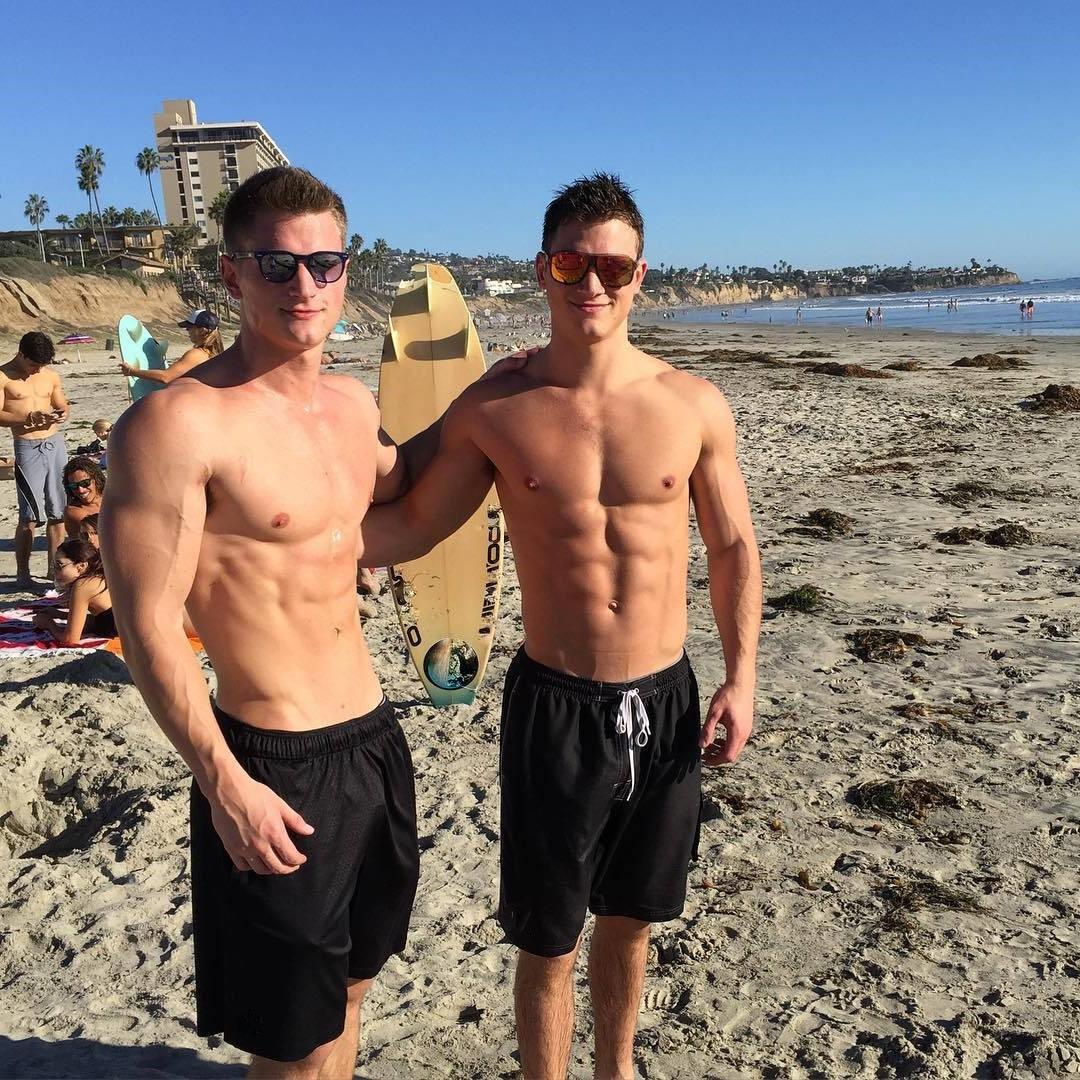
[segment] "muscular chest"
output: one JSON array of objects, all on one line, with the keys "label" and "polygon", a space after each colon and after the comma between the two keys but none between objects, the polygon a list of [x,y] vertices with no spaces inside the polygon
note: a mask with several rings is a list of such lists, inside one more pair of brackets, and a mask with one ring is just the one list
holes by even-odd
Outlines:
[{"label": "muscular chest", "polygon": [[208,488],[208,526],[252,539],[293,544],[329,539],[339,544],[350,543],[370,501],[375,479],[375,432],[365,420],[331,415],[269,425],[255,416],[237,427],[228,458],[217,467]]},{"label": "muscular chest", "polygon": [[604,408],[579,408],[556,398],[522,410],[498,428],[492,456],[500,476],[500,492],[505,488],[512,501],[546,505],[553,514],[586,504],[607,508],[657,506],[687,499],[689,479],[700,451],[700,436],[692,417],[680,417],[678,410],[637,400],[604,404]]}]

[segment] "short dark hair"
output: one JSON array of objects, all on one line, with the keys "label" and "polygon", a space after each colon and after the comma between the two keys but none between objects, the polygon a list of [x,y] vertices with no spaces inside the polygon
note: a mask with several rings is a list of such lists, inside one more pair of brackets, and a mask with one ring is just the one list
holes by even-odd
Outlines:
[{"label": "short dark hair", "polygon": [[588,176],[580,178],[558,190],[546,210],[543,224],[542,249],[550,254],[549,246],[559,227],[568,221],[586,224],[599,223],[614,219],[623,221],[635,231],[638,237],[638,258],[642,254],[644,243],[644,222],[631,191],[616,174],[598,172]]},{"label": "short dark hair", "polygon": [[347,229],[347,217],[342,199],[334,190],[305,169],[291,166],[279,166],[256,173],[241,184],[232,194],[226,204],[223,221],[223,231],[226,248],[230,251],[241,250],[245,242],[245,234],[253,225],[258,214],[265,211],[297,215],[331,212],[341,229],[343,245]]},{"label": "short dark hair", "polygon": [[32,362],[43,364],[48,364],[52,362],[55,356],[55,347],[51,339],[41,331],[32,331],[23,335],[19,344],[19,353]]}]

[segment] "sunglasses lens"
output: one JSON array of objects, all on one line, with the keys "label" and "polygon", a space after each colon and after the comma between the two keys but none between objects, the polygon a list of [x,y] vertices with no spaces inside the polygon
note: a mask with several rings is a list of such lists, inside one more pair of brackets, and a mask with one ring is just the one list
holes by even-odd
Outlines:
[{"label": "sunglasses lens", "polygon": [[342,275],[345,265],[345,260],[339,252],[316,252],[309,257],[307,264],[310,272],[315,280],[321,283],[331,283],[337,281]]},{"label": "sunglasses lens", "polygon": [[586,254],[575,252],[566,251],[553,253],[549,258],[549,264],[552,275],[556,281],[565,284],[576,284],[582,280],[587,270],[589,259]]},{"label": "sunglasses lens", "polygon": [[605,286],[612,287],[623,287],[631,282],[636,267],[636,261],[627,256],[611,255],[598,255],[595,260],[598,277]]},{"label": "sunglasses lens", "polygon": [[266,280],[275,283],[282,283],[291,279],[296,273],[298,264],[296,258],[292,253],[283,251],[272,251],[261,254],[258,261],[261,273]]}]

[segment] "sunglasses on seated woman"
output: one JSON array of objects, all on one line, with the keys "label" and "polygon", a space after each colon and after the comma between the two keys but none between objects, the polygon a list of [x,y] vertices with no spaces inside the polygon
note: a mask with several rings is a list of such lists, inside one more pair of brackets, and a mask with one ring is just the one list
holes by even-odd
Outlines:
[{"label": "sunglasses on seated woman", "polygon": [[609,288],[619,288],[628,285],[632,280],[639,261],[627,255],[603,254],[593,254],[571,251],[560,251],[552,253],[541,252],[554,279],[562,284],[573,285],[581,282],[590,270],[594,271],[603,286]]},{"label": "sunglasses on seated woman", "polygon": [[254,259],[264,279],[272,283],[284,283],[296,276],[300,263],[304,265],[315,281],[321,285],[336,282],[342,276],[349,256],[347,252],[335,251],[319,251],[305,255],[282,250],[264,250],[260,251],[240,251],[224,255],[231,260]]}]

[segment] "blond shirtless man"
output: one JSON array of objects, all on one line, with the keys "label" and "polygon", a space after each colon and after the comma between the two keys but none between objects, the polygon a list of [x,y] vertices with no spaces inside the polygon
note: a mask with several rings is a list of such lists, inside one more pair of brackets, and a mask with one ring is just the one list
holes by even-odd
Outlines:
[{"label": "blond shirtless man", "polygon": [[24,335],[14,358],[0,368],[0,425],[12,429],[18,506],[18,520],[14,541],[18,587],[28,588],[33,585],[30,562],[36,526],[46,525],[48,548],[48,576],[51,581],[56,550],[64,535],[63,517],[66,504],[63,475],[68,452],[59,426],[67,419],[69,408],[58,373],[50,369],[55,357],[54,344],[43,332],[33,331]]},{"label": "blond shirtless man", "polygon": [[[340,197],[306,171],[283,166],[257,174],[239,187],[225,209],[222,275],[230,294],[241,302],[241,332],[234,346],[127,410],[110,436],[110,476],[100,520],[101,547],[126,660],[151,712],[192,770],[191,850],[198,1032],[217,1033],[254,1056],[249,1076],[337,1077],[354,1075],[361,1000],[388,956],[403,949],[418,873],[413,777],[408,746],[376,679],[357,615],[355,584],[361,519],[372,498],[398,493],[405,468],[388,439],[381,444],[375,399],[358,381],[322,371],[322,344],[340,316],[346,280],[346,216]],[[213,704],[182,627],[185,604],[213,663],[218,685]]]},{"label": "blond shirtless man", "polygon": [[[551,311],[551,341],[523,370],[471,387],[447,412],[437,453],[404,500],[372,510],[365,524],[366,562],[379,565],[415,557],[467,519],[494,478],[507,519],[521,588],[525,642],[508,670],[503,698],[500,922],[519,953],[514,993],[522,1069],[527,1080],[552,1080],[566,1075],[573,1030],[573,972],[587,908],[597,915],[589,959],[597,1077],[628,1077],[651,924],[680,916],[700,819],[700,766],[735,761],[751,731],[761,599],[760,568],[744,484],[736,462],[733,415],[718,388],[630,346],[627,319],[644,275],[642,219],[629,191],[615,177],[600,174],[565,187],[548,207],[535,271]],[[682,647],[687,631],[688,518],[691,502],[707,550],[712,604],[727,671],[701,723],[697,685]]]}]

